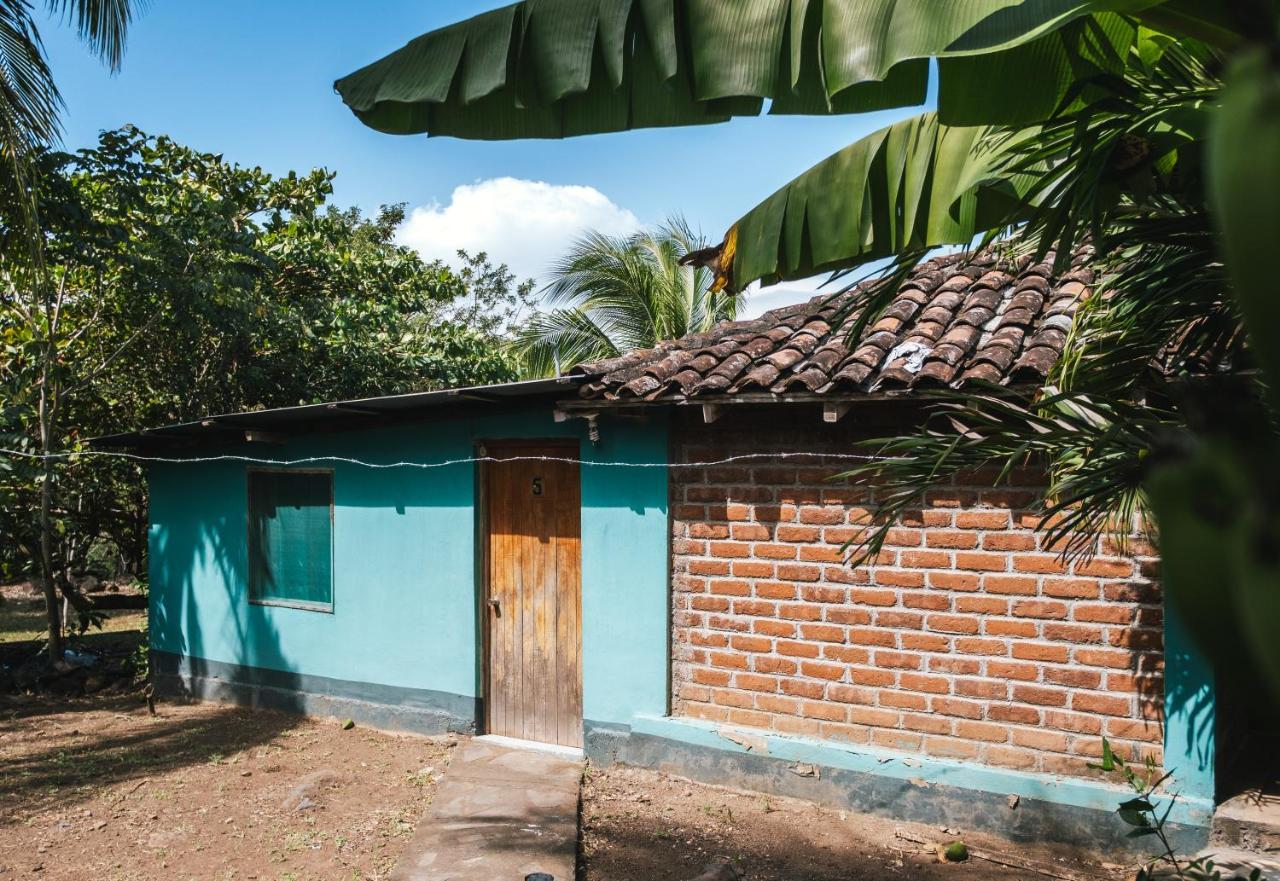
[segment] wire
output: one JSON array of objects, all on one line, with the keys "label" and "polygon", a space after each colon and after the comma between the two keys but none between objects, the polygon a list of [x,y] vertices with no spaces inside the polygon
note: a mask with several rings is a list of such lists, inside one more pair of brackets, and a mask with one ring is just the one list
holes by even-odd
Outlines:
[{"label": "wire", "polygon": [[632,462],[602,461],[569,457],[531,456],[494,457],[486,456],[459,458],[431,463],[401,461],[386,463],[371,462],[343,456],[318,456],[290,459],[273,459],[231,454],[200,457],[174,457],[146,456],[132,453],[96,450],[44,454],[0,448],[0,455],[33,460],[64,460],[73,464],[80,459],[91,457],[116,459],[145,463],[176,464],[194,464],[228,462],[277,466],[313,465],[330,463],[351,465],[373,469],[392,469],[401,468],[434,469],[476,463],[535,461],[585,465],[592,467],[637,468],[695,468],[725,465],[738,462],[762,460],[813,459],[849,461],[904,461],[899,457],[874,456],[848,453],[788,452],[739,454],[715,460],[690,462]]}]

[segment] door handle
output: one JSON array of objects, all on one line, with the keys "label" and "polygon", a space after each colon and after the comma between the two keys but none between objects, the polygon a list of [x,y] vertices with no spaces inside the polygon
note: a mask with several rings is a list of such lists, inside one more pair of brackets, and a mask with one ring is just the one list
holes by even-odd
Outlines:
[{"label": "door handle", "polygon": [[491,598],[486,601],[496,616],[501,616],[499,599]]}]

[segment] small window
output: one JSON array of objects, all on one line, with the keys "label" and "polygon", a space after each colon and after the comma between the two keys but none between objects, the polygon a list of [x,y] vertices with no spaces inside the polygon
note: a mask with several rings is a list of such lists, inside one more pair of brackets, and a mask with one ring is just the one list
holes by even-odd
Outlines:
[{"label": "small window", "polygon": [[249,602],[325,610],[332,608],[332,473],[309,471],[255,471],[248,473],[249,529]]}]

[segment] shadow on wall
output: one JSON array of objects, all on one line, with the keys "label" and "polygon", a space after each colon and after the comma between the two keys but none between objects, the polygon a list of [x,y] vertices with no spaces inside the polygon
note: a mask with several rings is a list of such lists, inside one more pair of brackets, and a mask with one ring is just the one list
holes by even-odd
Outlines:
[{"label": "shadow on wall", "polygon": [[[201,679],[210,674],[206,660],[212,648],[206,628],[213,621],[228,633],[219,634],[217,642],[237,646],[237,663],[253,665],[265,658],[281,658],[280,633],[264,607],[247,603],[247,560],[246,479],[244,465],[221,464],[192,466],[168,465],[155,467],[150,475],[153,521],[150,534],[151,594],[149,627],[151,649],[182,657],[182,678]],[[192,697],[188,682],[164,682],[164,692]]]}]

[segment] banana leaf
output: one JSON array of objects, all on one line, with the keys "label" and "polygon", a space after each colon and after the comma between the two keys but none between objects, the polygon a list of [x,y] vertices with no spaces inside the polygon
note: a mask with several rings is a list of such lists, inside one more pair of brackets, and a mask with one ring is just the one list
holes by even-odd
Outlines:
[{"label": "banana leaf", "polygon": [[[930,0],[556,0],[525,0],[419,36],[393,53],[337,81],[335,89],[360,120],[388,133],[422,133],[479,139],[548,138],[648,127],[713,123],[760,112],[821,114],[862,112],[924,103],[931,57],[970,60],[940,69],[941,109],[945,121],[1021,122],[1046,112],[1065,94],[1079,66],[1109,60],[1131,32],[1114,13],[1136,13],[1155,5],[1157,0],[970,0],[943,4]],[[983,86],[975,99],[968,86],[977,81]]]}]

